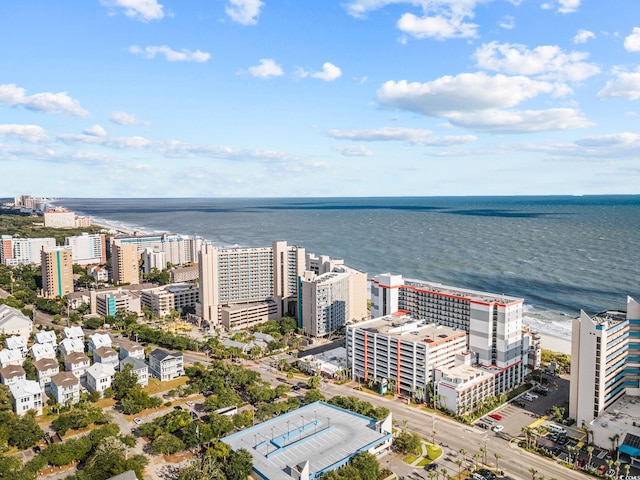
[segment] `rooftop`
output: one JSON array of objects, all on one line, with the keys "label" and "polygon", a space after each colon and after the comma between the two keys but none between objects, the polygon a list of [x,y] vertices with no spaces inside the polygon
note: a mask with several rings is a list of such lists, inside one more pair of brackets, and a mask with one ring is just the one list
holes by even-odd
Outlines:
[{"label": "rooftop", "polygon": [[364,330],[373,333],[377,333],[394,338],[401,338],[406,341],[423,342],[430,344],[446,339],[455,335],[466,336],[466,332],[460,328],[459,330],[416,319],[407,315],[388,315],[352,325],[348,328]]},{"label": "rooftop", "polygon": [[411,286],[421,290],[426,290],[430,292],[446,295],[483,303],[490,303],[509,304],[525,301],[521,298],[513,297],[502,294],[497,294],[477,291],[468,289],[464,289],[457,287],[446,286],[438,283],[412,279],[404,279],[404,286]]},{"label": "rooftop", "polygon": [[316,402],[221,439],[235,451],[244,448],[252,455],[254,468],[262,477],[271,480],[292,480],[288,468],[309,461],[310,465],[310,478],[314,478],[314,474],[335,468],[347,459],[360,451],[369,449],[389,439],[392,433],[378,430],[376,420],[321,402]]}]

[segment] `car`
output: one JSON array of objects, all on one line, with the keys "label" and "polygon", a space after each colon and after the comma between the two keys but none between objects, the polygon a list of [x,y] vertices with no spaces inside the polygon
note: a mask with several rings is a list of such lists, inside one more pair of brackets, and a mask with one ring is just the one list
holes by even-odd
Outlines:
[{"label": "car", "polygon": [[191,417],[193,420],[197,420],[199,419],[198,415],[194,412],[190,412]]},{"label": "car", "polygon": [[597,473],[600,475],[604,475],[608,468],[606,464],[605,464],[598,466]]},{"label": "car", "polygon": [[425,471],[434,471],[438,468],[438,464],[434,462],[428,464],[424,466]]},{"label": "car", "polygon": [[33,451],[35,455],[36,454],[40,453],[42,449],[41,448],[41,447],[37,445],[33,447]]},{"label": "car", "polygon": [[292,390],[296,390],[294,391],[300,390],[301,387],[297,385],[293,385],[292,388]]},{"label": "car", "polygon": [[515,401],[514,404],[515,405],[521,408],[526,408],[526,403],[522,401],[518,400],[519,401]]},{"label": "car", "polygon": [[501,415],[497,413],[493,413],[488,416],[494,419],[498,421],[502,419],[502,415]]},{"label": "car", "polygon": [[488,417],[484,417],[486,418],[483,418],[483,421],[488,424],[492,425],[496,422],[494,420]]},{"label": "car", "polygon": [[192,407],[195,405],[193,401],[187,401],[186,404],[187,406]]},{"label": "car", "polygon": [[494,473],[489,470],[485,469],[479,469],[476,473],[482,476],[484,479],[489,480],[495,480],[496,476]]},{"label": "car", "polygon": [[173,406],[174,410],[181,410],[184,408],[181,406],[174,406],[174,408]]},{"label": "car", "polygon": [[492,431],[497,432],[495,433],[501,432],[504,428],[504,426],[502,425],[494,425],[496,426],[492,427]]},{"label": "car", "polygon": [[488,429],[489,427],[486,423],[480,422],[479,423],[478,421],[477,426],[483,429]]},{"label": "car", "polygon": [[137,417],[133,419],[133,421],[136,425],[140,425],[142,423],[142,419]]},{"label": "car", "polygon": [[206,397],[210,396],[214,393],[212,391],[208,390],[203,390],[201,393]]}]

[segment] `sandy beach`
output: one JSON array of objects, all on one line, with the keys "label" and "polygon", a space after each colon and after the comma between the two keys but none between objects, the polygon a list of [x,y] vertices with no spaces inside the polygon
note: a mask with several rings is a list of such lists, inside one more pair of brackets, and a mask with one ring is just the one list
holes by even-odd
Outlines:
[{"label": "sandy beach", "polygon": [[566,338],[562,338],[541,333],[540,336],[540,340],[542,349],[551,351],[559,353],[563,353],[569,355],[571,354],[571,343],[570,339]]}]

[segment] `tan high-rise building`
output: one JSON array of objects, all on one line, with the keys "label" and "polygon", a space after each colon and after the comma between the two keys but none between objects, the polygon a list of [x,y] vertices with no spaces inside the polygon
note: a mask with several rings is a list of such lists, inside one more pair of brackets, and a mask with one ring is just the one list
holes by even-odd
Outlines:
[{"label": "tan high-rise building", "polygon": [[44,247],[41,251],[42,278],[43,286],[43,295],[48,298],[62,297],[74,291],[73,286],[72,248],[68,247]]},{"label": "tan high-rise building", "polygon": [[304,248],[289,245],[285,242],[273,242],[272,247],[218,249],[209,244],[204,244],[200,253],[199,264],[200,289],[199,300],[196,309],[196,315],[208,322],[217,324],[221,321],[222,307],[235,307],[235,315],[242,315],[236,310],[243,306],[248,309],[255,309],[257,304],[268,304],[268,318],[280,318],[284,315],[296,316],[296,307],[298,278],[305,270],[305,255]]},{"label": "tan high-rise building", "polygon": [[139,284],[139,263],[140,255],[136,244],[122,244],[119,240],[115,240],[112,245],[111,250],[112,278],[112,283],[116,285],[127,284]]}]

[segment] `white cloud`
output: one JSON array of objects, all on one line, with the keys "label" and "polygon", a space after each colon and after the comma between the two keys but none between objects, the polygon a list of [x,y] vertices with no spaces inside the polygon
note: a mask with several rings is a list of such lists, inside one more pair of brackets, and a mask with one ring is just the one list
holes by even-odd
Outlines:
[{"label": "white cloud", "polygon": [[230,0],[225,9],[227,14],[233,21],[242,25],[255,25],[257,22],[257,18],[260,14],[260,10],[264,4],[261,0]]},{"label": "white cloud", "polygon": [[341,77],[342,73],[341,69],[329,62],[325,62],[323,65],[323,70],[320,72],[310,73],[310,77],[320,79],[328,82],[333,81]]},{"label": "white cloud", "polygon": [[124,9],[125,15],[133,19],[146,22],[153,20],[159,20],[164,17],[163,6],[155,0],[101,0],[101,5],[109,7],[118,7]]},{"label": "white cloud", "polygon": [[586,137],[586,138],[578,140],[575,143],[580,146],[597,147],[634,146],[640,146],[640,135],[635,133],[625,132],[604,135],[598,136]]},{"label": "white cloud", "polygon": [[625,37],[624,46],[627,51],[632,52],[640,52],[640,27],[634,27],[631,34]]},{"label": "white cloud", "polygon": [[77,100],[73,99],[65,92],[53,93],[47,92],[39,93],[32,95],[26,95],[26,90],[13,84],[4,84],[0,86],[0,102],[12,107],[21,106],[30,110],[48,113],[65,113],[80,117],[86,117],[90,114],[82,108]]},{"label": "white cloud", "polygon": [[91,135],[63,134],[58,136],[58,140],[67,145],[84,144],[94,144],[116,149],[138,149],[152,146],[153,142],[145,138],[139,136],[125,137],[99,137]]},{"label": "white cloud", "polygon": [[86,135],[101,137],[102,137],[106,136],[106,132],[104,128],[99,125],[96,124],[83,130],[83,133]]},{"label": "white cloud", "polygon": [[0,136],[3,136],[15,139],[29,143],[45,143],[48,139],[46,132],[42,127],[35,125],[21,124],[23,125],[15,124],[0,124]]},{"label": "white cloud", "polygon": [[509,76],[499,75],[491,76],[481,72],[477,73],[465,73],[454,76],[446,76],[427,83],[409,82],[405,80],[397,81],[386,81],[377,92],[377,99],[384,108],[406,110],[425,115],[436,116],[445,116],[450,113],[461,111],[474,111],[510,107],[543,93],[551,93],[554,89],[553,84],[532,80],[523,76]]},{"label": "white cloud", "polygon": [[635,72],[629,72],[621,71],[616,73],[616,79],[607,82],[605,87],[597,93],[600,98],[627,98],[631,100],[636,100],[640,99],[640,67]]},{"label": "white cloud", "polygon": [[361,130],[345,130],[331,129],[326,132],[331,138],[355,141],[405,141],[413,145],[428,146],[441,146],[465,144],[475,141],[477,137],[471,135],[451,136],[438,137],[434,136],[432,131],[424,129],[420,129],[396,127],[384,127],[380,128]]},{"label": "white cloud", "polygon": [[448,116],[450,122],[455,125],[478,131],[497,133],[526,133],[572,129],[577,128],[584,128],[594,125],[577,110],[570,108],[554,108],[556,109],[519,111],[505,110],[487,110],[482,112],[462,113],[455,113]]},{"label": "white cloud", "polygon": [[149,122],[144,122],[140,120],[133,114],[121,111],[114,111],[108,119],[112,122],[121,125],[138,125],[140,124],[145,125],[149,125]]},{"label": "white cloud", "polygon": [[539,46],[532,50],[527,49],[523,44],[500,44],[496,42],[481,45],[474,54],[478,67],[484,69],[519,75],[534,75],[544,79],[549,79],[575,81],[581,81],[599,73],[600,69],[594,64],[585,62],[589,55],[585,52],[575,52],[565,53],[557,46],[547,45]]},{"label": "white cloud", "polygon": [[588,40],[593,39],[597,36],[591,31],[584,29],[580,29],[577,33],[573,39],[574,44],[583,44],[587,42]]},{"label": "white cloud", "polygon": [[259,65],[250,67],[249,66],[248,71],[253,77],[267,78],[277,76],[282,76],[284,73],[281,67],[272,59],[261,59]]},{"label": "white cloud", "polygon": [[572,13],[576,11],[577,11],[578,7],[580,6],[581,0],[559,0],[559,4],[558,12],[563,13]]},{"label": "white cloud", "polygon": [[345,156],[372,156],[373,152],[365,146],[361,145],[356,146],[336,147],[332,147],[333,150]]},{"label": "white cloud", "polygon": [[464,16],[457,15],[453,16],[441,15],[419,17],[410,13],[404,13],[397,22],[397,26],[401,31],[419,39],[430,38],[441,40],[452,38],[467,38],[476,36],[478,25],[464,22]]},{"label": "white cloud", "polygon": [[211,57],[210,53],[201,51],[202,50],[191,51],[187,49],[181,49],[179,52],[167,46],[147,46],[144,49],[136,45],[132,45],[128,49],[130,53],[140,55],[144,58],[151,59],[155,58],[158,55],[164,55],[167,61],[174,62],[192,62],[203,63],[208,61]]},{"label": "white cloud", "polygon": [[512,30],[515,26],[515,19],[513,16],[509,15],[505,15],[501,21],[499,22],[499,26],[503,28],[508,30]]}]

